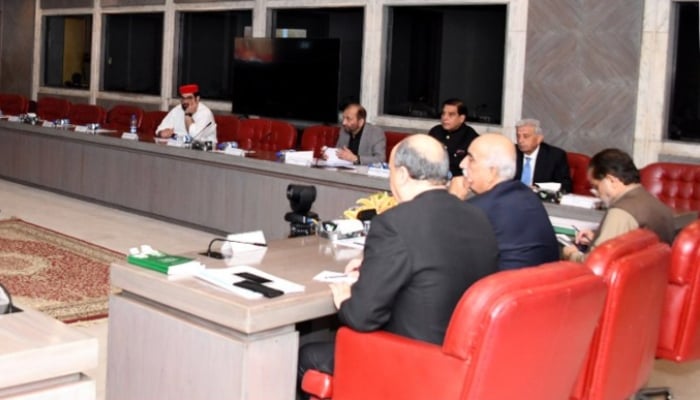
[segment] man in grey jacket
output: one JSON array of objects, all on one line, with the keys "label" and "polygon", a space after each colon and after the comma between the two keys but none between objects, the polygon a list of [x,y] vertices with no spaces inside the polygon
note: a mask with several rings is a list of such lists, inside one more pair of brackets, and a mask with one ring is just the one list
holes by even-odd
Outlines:
[{"label": "man in grey jacket", "polygon": [[346,106],[343,112],[342,128],[340,132],[336,146],[338,158],[351,162],[356,165],[366,165],[379,162],[384,162],[386,158],[385,150],[386,146],[386,138],[383,130],[373,125],[366,123],[366,110],[359,104],[353,103]]}]

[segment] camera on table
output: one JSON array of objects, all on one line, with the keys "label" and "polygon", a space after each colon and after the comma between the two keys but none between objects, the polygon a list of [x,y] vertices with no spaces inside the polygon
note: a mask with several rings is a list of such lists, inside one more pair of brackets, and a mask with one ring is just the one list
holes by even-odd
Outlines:
[{"label": "camera on table", "polygon": [[315,186],[290,184],[287,188],[286,196],[289,201],[292,211],[285,214],[284,219],[290,223],[290,233],[289,237],[306,236],[314,235],[316,231],[316,222],[318,219],[318,214],[310,211],[312,205],[316,197],[316,190]]}]

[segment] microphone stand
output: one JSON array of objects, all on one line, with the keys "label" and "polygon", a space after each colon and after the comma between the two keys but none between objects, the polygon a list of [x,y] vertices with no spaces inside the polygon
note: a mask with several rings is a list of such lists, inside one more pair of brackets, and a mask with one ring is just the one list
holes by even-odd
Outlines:
[{"label": "microphone stand", "polygon": [[262,247],[267,247],[267,243],[249,242],[219,238],[215,238],[210,241],[207,250],[208,251],[199,253],[201,255],[217,259],[223,259],[224,257],[221,252],[212,251],[212,245],[217,242],[225,242],[232,243],[245,244]]}]

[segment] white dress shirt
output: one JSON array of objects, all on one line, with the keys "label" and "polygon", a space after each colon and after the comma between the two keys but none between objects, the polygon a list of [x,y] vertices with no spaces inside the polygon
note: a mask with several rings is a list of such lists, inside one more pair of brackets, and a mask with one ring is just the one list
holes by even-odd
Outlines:
[{"label": "white dress shirt", "polygon": [[190,126],[188,132],[185,122],[185,110],[179,105],[171,109],[157,128],[155,132],[159,132],[165,129],[173,129],[176,135],[190,135],[194,141],[206,141],[217,142],[216,129],[216,125],[212,111],[200,101],[197,106],[197,110],[192,117],[194,122]]}]

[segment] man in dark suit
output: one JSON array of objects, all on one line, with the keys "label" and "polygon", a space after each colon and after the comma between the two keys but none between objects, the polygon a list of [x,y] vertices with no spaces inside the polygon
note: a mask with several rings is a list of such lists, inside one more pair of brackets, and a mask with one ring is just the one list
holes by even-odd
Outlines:
[{"label": "man in dark suit", "polygon": [[[346,268],[347,273],[359,273],[358,280],[352,285],[345,283],[330,284],[340,323],[359,331],[383,330],[411,338],[441,345],[454,308],[465,291],[475,281],[497,270],[497,244],[490,225],[483,212],[448,193],[445,188],[448,169],[448,158],[443,146],[436,140],[426,135],[415,134],[400,142],[392,151],[390,159],[390,187],[399,204],[374,218],[367,238],[362,260],[350,262]],[[328,373],[333,373],[334,342],[307,344],[300,349],[298,374],[300,379],[307,369],[316,369]]]},{"label": "man in dark suit", "polygon": [[475,194],[468,202],[484,210],[493,227],[499,245],[499,269],[504,270],[533,266],[559,260],[559,249],[555,234],[546,211],[539,198],[532,190],[521,182],[513,179],[515,168],[516,151],[511,141],[501,134],[482,134],[470,144],[467,155],[461,164],[464,171],[464,180],[469,190]]},{"label": "man in dark suit", "polygon": [[557,147],[545,143],[539,121],[534,119],[524,119],[516,123],[517,149],[517,157],[515,178],[530,186],[538,182],[556,182],[561,184],[561,192],[571,193],[573,184],[565,151]]}]

